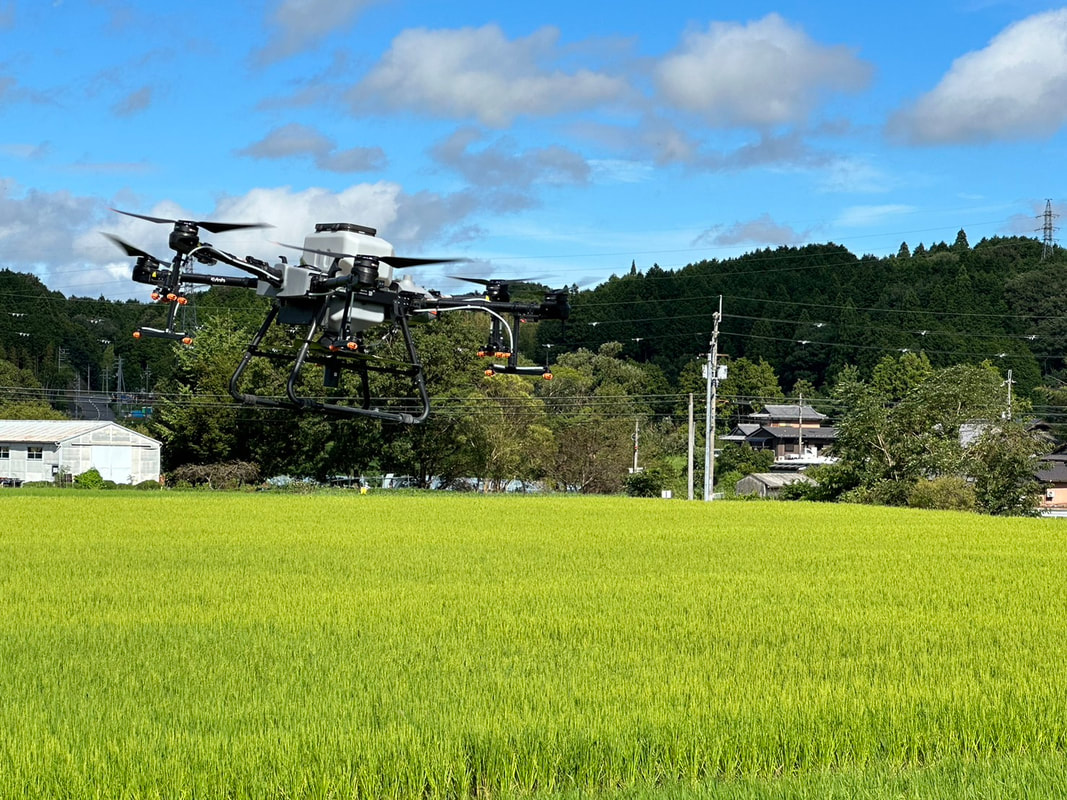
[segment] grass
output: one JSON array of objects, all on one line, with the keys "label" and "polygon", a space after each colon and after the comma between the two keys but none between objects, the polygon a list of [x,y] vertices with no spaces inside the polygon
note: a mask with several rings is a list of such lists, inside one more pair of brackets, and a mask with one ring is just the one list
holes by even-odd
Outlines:
[{"label": "grass", "polygon": [[1062,796],[1067,793],[1067,579],[1067,552],[1061,520],[998,520],[963,514],[775,503],[691,503],[659,500],[359,494],[288,496],[181,493],[9,493],[0,494],[0,797],[402,797],[611,796],[639,798],[760,797]]}]

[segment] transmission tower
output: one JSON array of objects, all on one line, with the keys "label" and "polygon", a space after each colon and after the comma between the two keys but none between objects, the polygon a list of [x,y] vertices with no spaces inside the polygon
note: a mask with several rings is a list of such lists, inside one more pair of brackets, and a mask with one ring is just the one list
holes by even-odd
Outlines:
[{"label": "transmission tower", "polygon": [[1054,246],[1054,231],[1055,233],[1054,219],[1057,215],[1052,212],[1051,199],[1047,199],[1045,209],[1043,216],[1043,245],[1041,259],[1043,261],[1052,254]]}]

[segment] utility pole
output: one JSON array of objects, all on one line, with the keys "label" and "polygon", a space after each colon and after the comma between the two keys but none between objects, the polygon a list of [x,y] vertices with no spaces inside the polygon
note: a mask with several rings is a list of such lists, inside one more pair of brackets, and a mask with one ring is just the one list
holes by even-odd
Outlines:
[{"label": "utility pole", "polygon": [[718,311],[713,315],[713,330],[707,362],[705,366],[705,377],[707,381],[707,402],[705,426],[705,455],[704,498],[705,502],[713,501],[714,471],[714,433],[716,421],[716,411],[718,376],[718,347],[719,325],[722,314],[722,298],[720,294]]},{"label": "utility pole", "polygon": [[695,440],[694,413],[694,397],[693,393],[689,393],[688,436],[688,500],[694,500],[694,462]]},{"label": "utility pole", "polygon": [[639,417],[635,421],[635,431],[632,438],[634,443],[633,454],[633,468],[630,470],[631,474],[638,474],[642,469],[638,466],[639,444],[640,433],[639,422]]},{"label": "utility pole", "polygon": [[803,394],[799,393],[798,420],[798,443],[799,457],[802,458],[804,453],[803,448]]},{"label": "utility pole", "polygon": [[1007,387],[1007,408],[1005,417],[1003,418],[1010,421],[1012,419],[1013,411],[1012,387],[1013,385],[1013,373],[1010,368],[1007,372],[1007,377],[1005,384]]}]

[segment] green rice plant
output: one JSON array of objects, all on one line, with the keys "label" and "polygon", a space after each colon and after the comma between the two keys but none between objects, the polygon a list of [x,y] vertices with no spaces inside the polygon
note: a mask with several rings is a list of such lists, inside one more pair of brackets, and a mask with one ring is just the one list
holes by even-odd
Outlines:
[{"label": "green rice plant", "polygon": [[1054,797],[1065,791],[1067,554],[1060,520],[998,520],[957,513],[807,504],[692,503],[628,498],[220,494],[140,492],[11,494],[0,495],[0,797],[509,797],[513,796],[730,797],[920,796],[978,786],[977,797],[1021,787]]}]

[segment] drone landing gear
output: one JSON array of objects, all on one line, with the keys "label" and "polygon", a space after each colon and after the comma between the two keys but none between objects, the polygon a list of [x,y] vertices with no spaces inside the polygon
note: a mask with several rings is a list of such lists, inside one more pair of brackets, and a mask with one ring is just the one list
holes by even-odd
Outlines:
[{"label": "drone landing gear", "polygon": [[[338,417],[362,416],[405,424],[420,423],[428,417],[430,408],[424,373],[412,340],[406,318],[397,319],[408,357],[408,362],[391,362],[370,357],[356,347],[327,345],[323,340],[315,341],[319,328],[316,320],[310,322],[307,332],[296,353],[263,349],[261,345],[265,335],[278,316],[279,307],[273,307],[250,343],[230,380],[229,388],[232,396],[239,401],[248,404],[301,411],[315,411]],[[243,393],[239,387],[243,373],[253,359],[258,357],[293,363],[286,384],[286,399]],[[324,388],[339,389],[343,370],[351,370],[359,374],[360,390],[359,405],[301,395],[298,384],[303,367],[309,363],[323,366],[324,372]],[[370,382],[371,373],[404,377],[410,381],[418,396],[415,412],[387,409],[376,406],[372,397]]]}]

